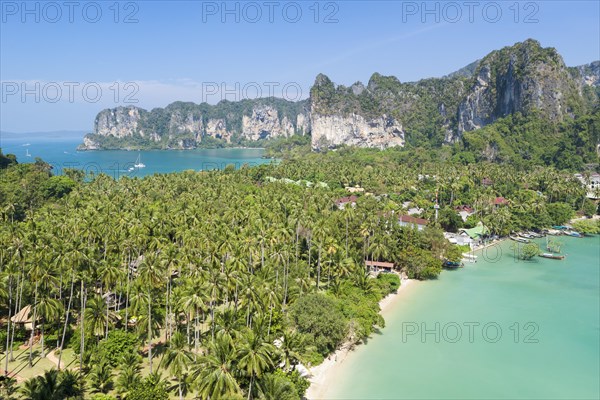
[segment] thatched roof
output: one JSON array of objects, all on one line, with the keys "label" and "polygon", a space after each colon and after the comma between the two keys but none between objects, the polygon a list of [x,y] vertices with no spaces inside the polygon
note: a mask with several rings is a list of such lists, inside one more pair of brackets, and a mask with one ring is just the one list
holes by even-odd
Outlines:
[{"label": "thatched roof", "polygon": [[21,323],[19,324],[31,323],[32,321],[31,309],[31,305],[26,305],[28,306],[23,307],[17,314],[10,318],[13,323]]}]

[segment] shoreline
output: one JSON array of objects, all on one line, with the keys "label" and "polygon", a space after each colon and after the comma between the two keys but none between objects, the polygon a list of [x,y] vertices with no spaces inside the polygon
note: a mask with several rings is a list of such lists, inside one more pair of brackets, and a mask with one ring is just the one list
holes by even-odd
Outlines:
[{"label": "shoreline", "polygon": [[[354,350],[360,346],[366,345],[364,343],[354,344],[346,342],[319,365],[308,369],[310,385],[305,395],[305,399],[310,400],[321,400],[326,390],[328,381],[335,381],[336,373],[339,369],[337,366],[341,365]],[[401,285],[397,291],[380,300],[379,304],[380,308],[380,314],[384,317],[391,312],[397,309],[397,305],[402,296],[401,293],[405,293],[409,286],[415,286],[418,280],[412,279],[406,279],[401,281]],[[473,249],[469,253],[474,254],[482,251],[492,246],[499,245],[508,240],[508,237],[504,237]]]},{"label": "shoreline", "polygon": [[[360,346],[364,346],[364,343],[354,344],[346,342],[338,349],[321,363],[317,366],[309,368],[309,379],[310,385],[304,397],[309,400],[318,400],[323,398],[323,394],[327,388],[326,383],[331,380],[335,376],[335,372],[340,370],[335,367],[340,365],[344,362],[351,352]],[[380,300],[379,304],[380,308],[380,315],[385,316],[395,309],[401,297],[401,293],[405,293],[407,288],[415,285],[416,279],[406,279],[401,281],[401,284],[396,293],[392,293]]]}]

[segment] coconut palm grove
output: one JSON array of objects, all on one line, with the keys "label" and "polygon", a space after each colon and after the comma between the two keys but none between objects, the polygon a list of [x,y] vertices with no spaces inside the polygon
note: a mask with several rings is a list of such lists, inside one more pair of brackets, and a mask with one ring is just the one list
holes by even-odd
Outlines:
[{"label": "coconut palm grove", "polygon": [[[142,179],[86,175],[75,169],[56,176],[43,160],[22,165],[12,155],[0,155],[0,212],[0,341],[3,376],[0,382],[0,396],[4,399],[243,399],[302,399],[310,383],[300,369],[318,365],[343,343],[359,343],[386,324],[379,313],[379,300],[399,289],[401,274],[416,279],[437,279],[445,260],[460,261],[464,248],[448,243],[443,233],[482,224],[489,229],[488,238],[522,230],[538,231],[565,223],[575,216],[593,216],[598,206],[586,196],[586,189],[571,171],[532,165],[522,168],[500,163],[465,163],[433,153],[399,149],[378,150],[343,148],[335,152],[311,153],[305,143],[284,151],[278,148],[279,161],[259,166],[153,175]],[[398,224],[405,201],[423,209],[420,217],[429,221],[424,229]],[[399,273],[383,273],[373,277],[365,266],[366,261],[394,262]],[[339,199],[349,195],[346,188],[364,189],[343,208]],[[464,221],[455,210],[467,204],[475,211]],[[580,231],[598,232],[598,223],[589,221],[579,224]]]}]

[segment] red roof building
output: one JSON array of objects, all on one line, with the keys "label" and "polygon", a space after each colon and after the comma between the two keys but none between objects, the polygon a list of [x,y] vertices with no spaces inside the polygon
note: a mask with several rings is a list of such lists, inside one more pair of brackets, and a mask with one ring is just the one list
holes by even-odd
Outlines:
[{"label": "red roof building", "polygon": [[468,213],[473,213],[474,211],[474,209],[466,205],[463,205],[455,207],[455,209],[457,212],[464,211]]},{"label": "red roof building", "polygon": [[416,227],[419,231],[420,230],[424,229],[428,222],[427,220],[421,218],[417,218],[409,215],[402,215],[398,218],[400,226]]},{"label": "red roof building", "polygon": [[338,208],[343,209],[347,203],[348,204],[355,205],[358,198],[357,196],[351,195],[353,196],[343,197],[341,198],[336,200],[335,203]]},{"label": "red roof building", "polygon": [[506,205],[508,204],[508,200],[503,197],[496,197],[494,201],[494,204],[495,206]]},{"label": "red roof building", "polygon": [[380,268],[388,270],[392,270],[394,267],[394,263],[389,262],[371,261],[365,261],[367,267],[371,267]]}]

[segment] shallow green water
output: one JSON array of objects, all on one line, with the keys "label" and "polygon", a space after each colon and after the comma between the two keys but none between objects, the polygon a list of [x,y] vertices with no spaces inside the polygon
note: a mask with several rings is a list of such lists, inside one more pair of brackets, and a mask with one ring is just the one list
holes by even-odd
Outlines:
[{"label": "shallow green water", "polygon": [[[600,345],[600,237],[579,239],[561,238],[566,259],[562,261],[542,259],[526,262],[514,260],[510,241],[488,250],[485,258],[479,251],[479,261],[460,270],[443,272],[439,280],[422,283],[408,289],[394,310],[386,316],[387,326],[343,362],[334,382],[328,382],[329,390],[325,397],[333,399],[596,399],[600,398],[599,369]],[[423,327],[431,331],[423,337]],[[435,332],[439,332],[439,344],[436,340]],[[458,336],[458,326],[463,336]]]}]

